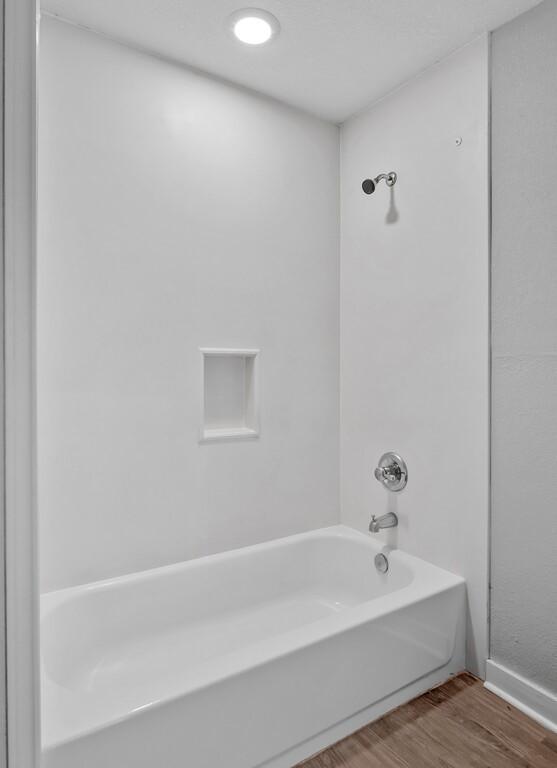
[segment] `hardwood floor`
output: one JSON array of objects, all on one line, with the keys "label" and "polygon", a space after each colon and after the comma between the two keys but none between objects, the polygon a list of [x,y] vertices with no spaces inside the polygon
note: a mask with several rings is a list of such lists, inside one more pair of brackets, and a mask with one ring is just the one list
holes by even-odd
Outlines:
[{"label": "hardwood floor", "polygon": [[557,735],[548,731],[484,688],[482,682],[468,674],[464,674],[390,713],[302,764],[303,768],[557,768]]}]

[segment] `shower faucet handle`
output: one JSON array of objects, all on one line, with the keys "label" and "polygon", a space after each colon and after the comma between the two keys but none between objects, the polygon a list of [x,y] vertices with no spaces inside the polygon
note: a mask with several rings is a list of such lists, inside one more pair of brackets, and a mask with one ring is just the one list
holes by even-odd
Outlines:
[{"label": "shower faucet handle", "polygon": [[391,483],[400,480],[400,471],[397,467],[393,465],[392,467],[377,467],[374,471],[375,478],[380,482],[385,483]]},{"label": "shower faucet handle", "polygon": [[397,454],[393,452],[387,452],[381,456],[377,467],[374,471],[375,478],[388,490],[394,492],[399,492],[405,488],[408,480],[408,472],[407,467],[403,459]]}]

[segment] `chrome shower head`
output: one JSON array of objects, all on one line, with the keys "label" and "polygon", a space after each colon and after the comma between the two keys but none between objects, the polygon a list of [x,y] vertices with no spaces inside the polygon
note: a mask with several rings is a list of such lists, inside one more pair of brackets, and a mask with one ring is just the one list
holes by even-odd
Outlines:
[{"label": "chrome shower head", "polygon": [[382,173],[372,179],[365,179],[362,183],[362,188],[364,193],[368,195],[372,194],[375,190],[377,185],[381,180],[385,180],[386,185],[389,187],[393,187],[397,180],[397,173],[393,171],[387,174]]}]

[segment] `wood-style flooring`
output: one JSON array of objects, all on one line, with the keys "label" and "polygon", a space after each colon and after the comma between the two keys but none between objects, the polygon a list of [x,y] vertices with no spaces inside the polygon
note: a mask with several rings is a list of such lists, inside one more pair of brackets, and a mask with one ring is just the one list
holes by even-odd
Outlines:
[{"label": "wood-style flooring", "polygon": [[482,682],[468,674],[463,674],[399,708],[303,763],[304,768],[557,768],[557,735],[550,732],[484,688]]}]

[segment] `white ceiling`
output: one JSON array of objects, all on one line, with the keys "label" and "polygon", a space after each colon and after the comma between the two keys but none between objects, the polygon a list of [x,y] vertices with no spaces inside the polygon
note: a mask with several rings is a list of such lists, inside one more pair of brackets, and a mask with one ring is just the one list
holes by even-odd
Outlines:
[{"label": "white ceiling", "polygon": [[[360,110],[413,75],[487,30],[491,30],[537,4],[541,0],[247,0],[244,7],[242,0],[43,0],[42,9],[80,24],[251,88],[336,122]],[[278,17],[282,28],[281,34],[267,46],[255,47],[242,45],[231,36],[226,21],[233,11],[250,5],[266,9]]]}]

